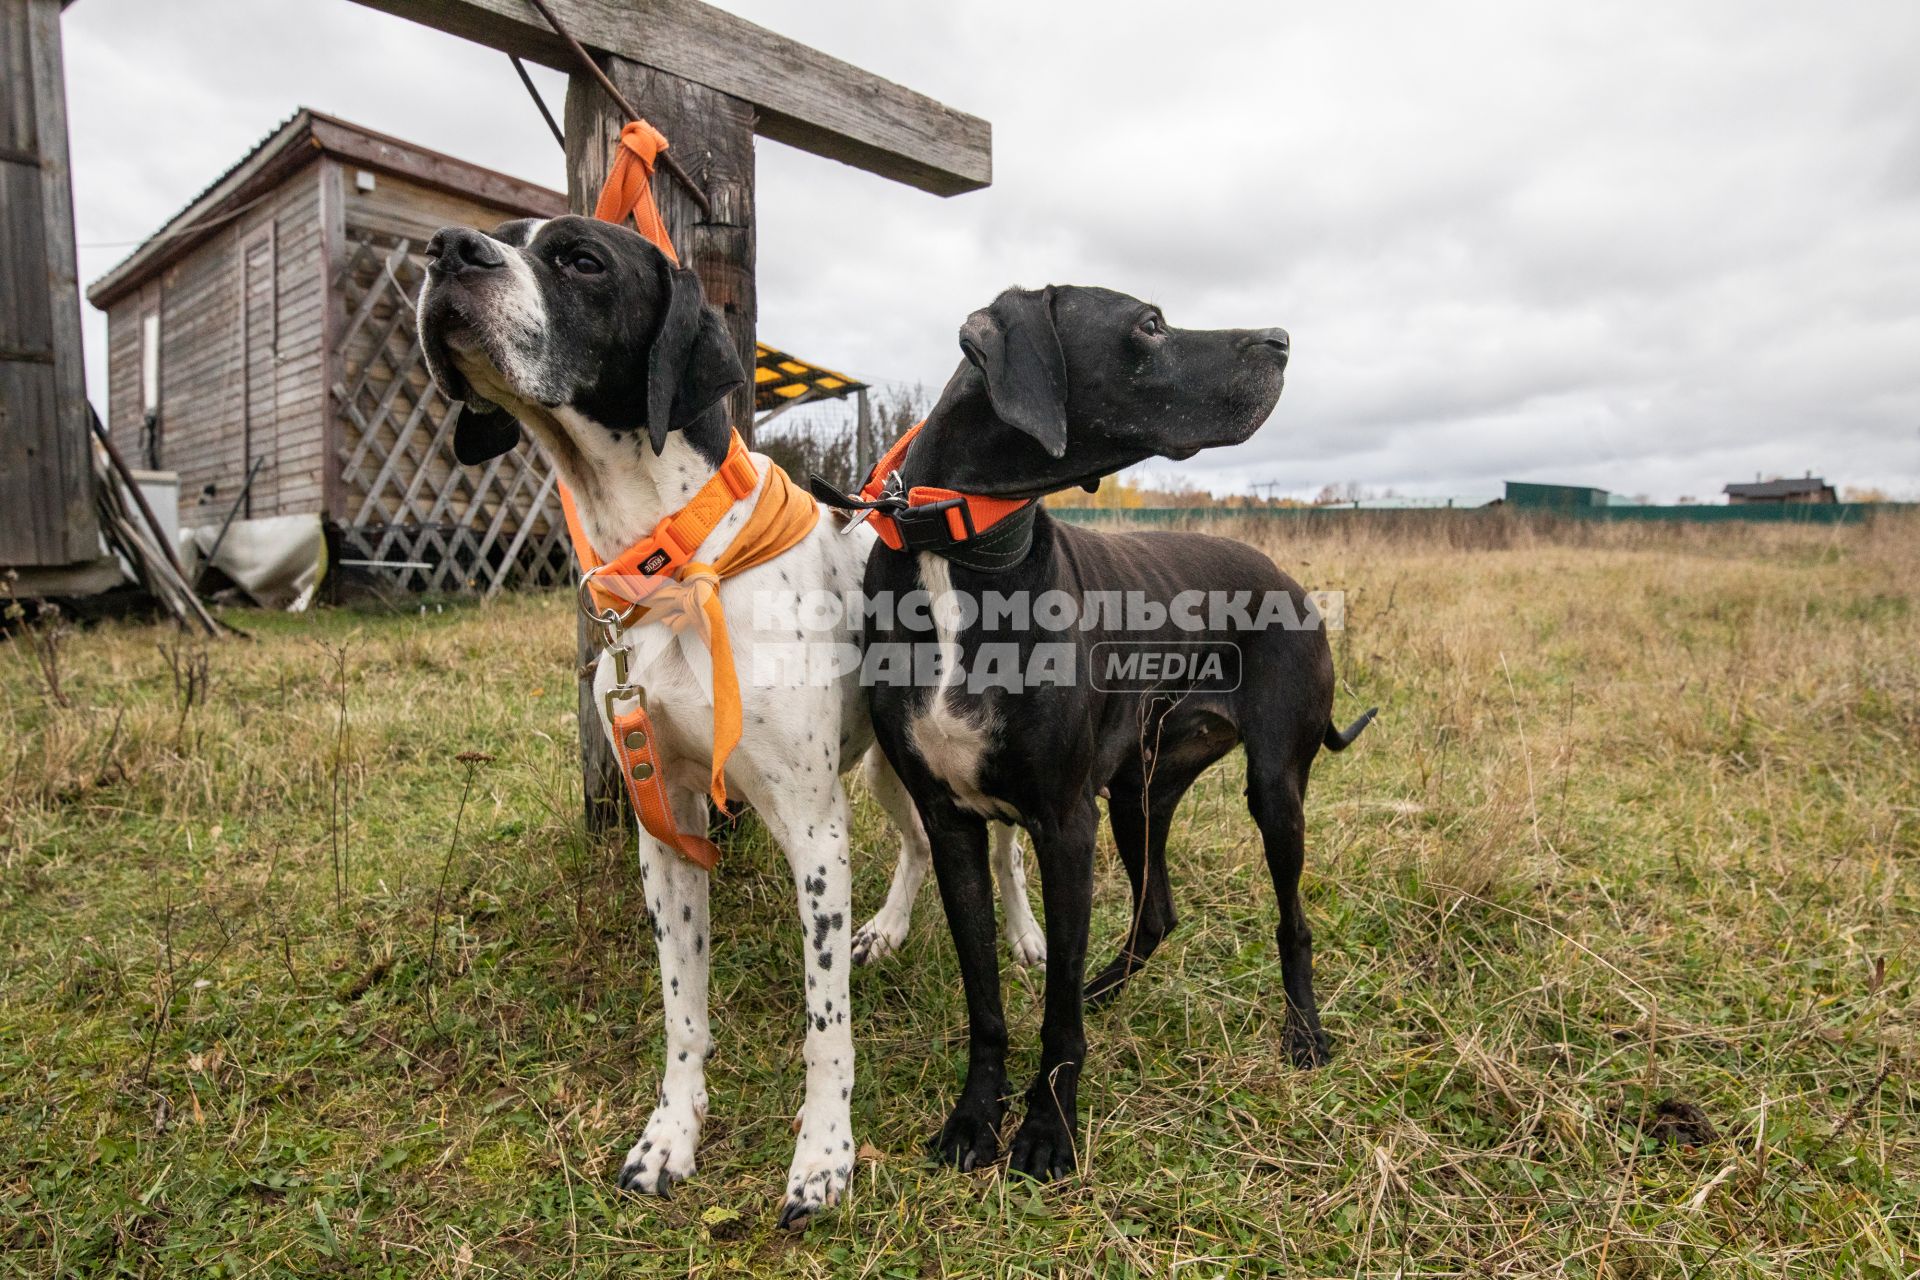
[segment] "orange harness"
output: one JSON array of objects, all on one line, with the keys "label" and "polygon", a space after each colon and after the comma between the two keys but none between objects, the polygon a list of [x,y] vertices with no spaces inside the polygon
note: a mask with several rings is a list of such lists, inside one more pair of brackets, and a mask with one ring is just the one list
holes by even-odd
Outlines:
[{"label": "orange harness", "polygon": [[816,476],[811,486],[815,498],[841,509],[862,512],[872,520],[880,540],[893,551],[934,551],[962,565],[990,573],[1005,569],[1025,558],[1031,539],[1036,503],[1032,498],[995,498],[931,486],[904,487],[898,472],[914,439],[925,425],[924,420],[904,433],[877,462],[855,499],[850,499]]},{"label": "orange harness", "polygon": [[[628,649],[617,641],[621,628],[650,622],[668,624],[676,633],[694,625],[709,649],[715,714],[708,795],[720,806],[726,806],[724,767],[742,732],[742,705],[718,583],[772,559],[799,543],[816,525],[820,508],[777,466],[769,464],[765,484],[747,522],[712,565],[694,560],[695,554],[733,507],[760,485],[760,477],[737,430],[721,465],[685,506],[660,521],[649,536],[606,561],[593,550],[567,487],[557,486],[573,549],[583,571],[582,591],[593,606],[588,615],[605,627],[616,680],[601,705],[632,804],[646,832],[709,872],[718,864],[719,850],[709,839],[679,830],[671,809],[657,737],[645,707],[641,686],[629,682]],[[673,260],[678,261],[651,194],[652,167],[667,140],[643,120],[623,127],[620,149],[596,207],[597,218],[618,223],[631,215],[637,229]],[[629,700],[635,705],[619,712],[615,704]]]}]

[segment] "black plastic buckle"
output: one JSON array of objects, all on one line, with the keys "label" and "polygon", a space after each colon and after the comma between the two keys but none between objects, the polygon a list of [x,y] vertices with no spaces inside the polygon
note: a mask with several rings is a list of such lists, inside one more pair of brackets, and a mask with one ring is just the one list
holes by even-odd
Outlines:
[{"label": "black plastic buckle", "polygon": [[961,496],[903,508],[892,516],[899,531],[904,550],[935,550],[956,545],[945,514],[950,509],[959,508],[966,532],[965,540],[971,540],[977,534],[966,499]]}]

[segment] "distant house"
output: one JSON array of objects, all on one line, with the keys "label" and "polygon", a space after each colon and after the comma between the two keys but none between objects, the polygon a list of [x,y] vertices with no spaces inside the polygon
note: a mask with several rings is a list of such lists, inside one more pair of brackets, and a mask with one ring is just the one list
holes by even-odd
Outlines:
[{"label": "distant house", "polygon": [[1726,484],[1724,491],[1730,505],[1765,504],[1833,504],[1837,502],[1836,490],[1822,478],[1809,475],[1800,478]]}]

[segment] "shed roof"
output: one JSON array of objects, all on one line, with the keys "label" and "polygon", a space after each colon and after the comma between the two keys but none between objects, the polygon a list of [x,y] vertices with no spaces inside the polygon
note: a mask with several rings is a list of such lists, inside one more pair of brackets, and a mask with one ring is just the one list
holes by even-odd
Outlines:
[{"label": "shed roof", "polygon": [[386,172],[526,216],[559,216],[567,211],[563,194],[305,107],[263,139],[126,258],[87,288],[88,299],[95,307],[106,308],[205,240],[319,155],[329,155],[357,166]]},{"label": "shed roof", "polygon": [[1804,477],[1745,483],[1731,483],[1725,486],[1724,493],[1729,496],[1755,498],[1786,497],[1806,493],[1818,493],[1830,487],[1823,477]]},{"label": "shed roof", "polygon": [[837,398],[865,389],[867,385],[846,375],[809,363],[764,343],[757,343],[755,378],[755,410],[764,411],[805,398],[814,399]]}]

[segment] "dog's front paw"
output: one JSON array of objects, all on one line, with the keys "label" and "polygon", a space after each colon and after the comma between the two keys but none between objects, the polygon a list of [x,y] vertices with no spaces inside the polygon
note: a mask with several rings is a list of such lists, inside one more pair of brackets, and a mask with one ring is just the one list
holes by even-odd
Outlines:
[{"label": "dog's front paw", "polygon": [[832,1157],[804,1157],[798,1151],[791,1168],[785,1197],[779,1214],[778,1225],[781,1229],[804,1230],[815,1214],[838,1205],[847,1186],[852,1170],[851,1151],[843,1150]]},{"label": "dog's front paw", "polygon": [[998,1156],[998,1129],[1002,1108],[988,1108],[963,1101],[956,1106],[931,1145],[932,1152],[939,1161],[965,1172],[994,1163]]},{"label": "dog's front paw", "polygon": [[1284,1032],[1285,1047],[1294,1066],[1302,1070],[1311,1070],[1329,1063],[1332,1055],[1329,1038],[1319,1027],[1310,1025],[1289,1009]]},{"label": "dog's front paw", "polygon": [[618,1185],[623,1189],[664,1197],[670,1195],[672,1186],[694,1174],[700,1123],[694,1117],[663,1106],[655,1109],[641,1138],[628,1152],[618,1178]]},{"label": "dog's front paw", "polygon": [[803,1229],[817,1212],[837,1206],[847,1186],[855,1158],[849,1113],[843,1100],[838,1107],[823,1108],[817,1117],[813,1107],[803,1107],[799,1119],[800,1130],[789,1172],[787,1187],[778,1222],[780,1229]]},{"label": "dog's front paw", "polygon": [[853,963],[862,966],[881,960],[895,952],[904,941],[908,930],[908,922],[892,918],[883,911],[859,927],[852,938],[851,949]]},{"label": "dog's front paw", "polygon": [[1044,1182],[1065,1176],[1073,1171],[1076,1160],[1071,1130],[1061,1117],[1057,1107],[1049,1103],[1033,1108],[1015,1136],[1010,1149],[1009,1170]]},{"label": "dog's front paw", "polygon": [[1023,966],[1029,968],[1038,968],[1045,965],[1047,952],[1044,933],[1035,922],[1029,921],[1024,931],[1009,936],[1009,948],[1014,958]]}]

